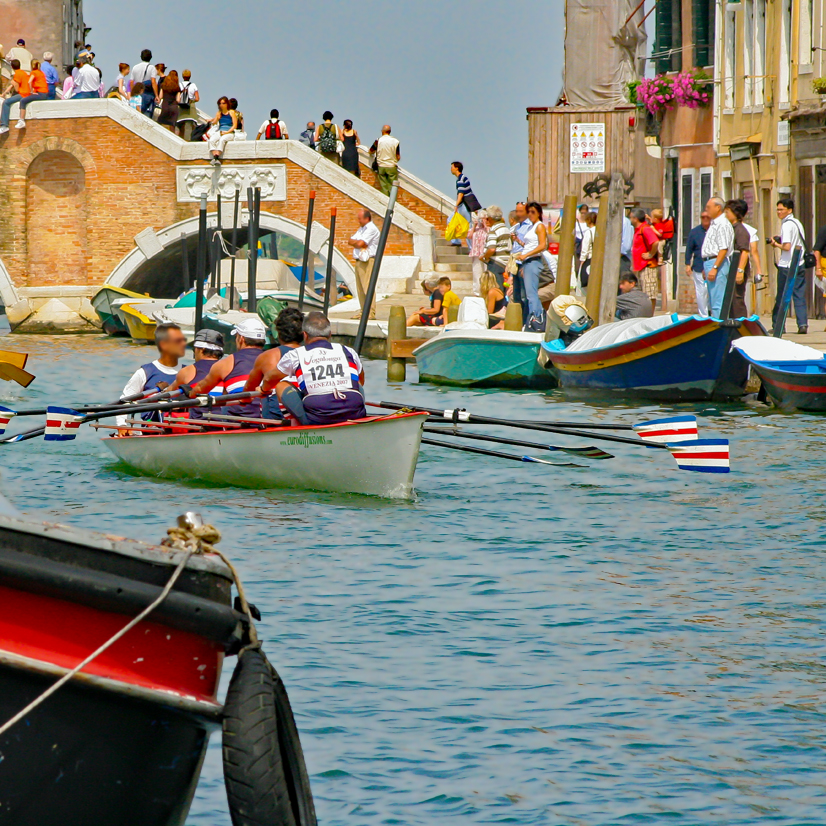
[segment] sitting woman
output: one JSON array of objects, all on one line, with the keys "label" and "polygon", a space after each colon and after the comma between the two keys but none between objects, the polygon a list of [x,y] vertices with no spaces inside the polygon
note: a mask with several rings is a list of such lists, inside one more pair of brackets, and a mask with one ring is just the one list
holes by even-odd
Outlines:
[{"label": "sitting woman", "polygon": [[230,109],[229,99],[223,95],[218,101],[218,111],[211,121],[212,126],[208,134],[208,145],[213,157],[211,163],[216,166],[220,164],[220,158],[224,151],[226,144],[234,139],[238,121],[236,112]]},{"label": "sitting woman", "polygon": [[506,310],[507,300],[503,291],[500,287],[496,276],[493,272],[487,271],[482,274],[480,282],[481,295],[485,300],[487,306],[489,329],[503,329]]},{"label": "sitting woman", "polygon": [[131,88],[131,96],[128,100],[129,107],[139,112],[141,111],[142,97],[144,89],[144,84],[138,80]]}]

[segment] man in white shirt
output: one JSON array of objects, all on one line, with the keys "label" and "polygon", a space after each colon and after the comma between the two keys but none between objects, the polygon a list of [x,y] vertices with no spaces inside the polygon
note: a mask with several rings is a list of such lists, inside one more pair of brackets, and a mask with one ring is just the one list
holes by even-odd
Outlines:
[{"label": "man in white shirt", "polygon": [[287,127],[284,121],[280,119],[279,110],[273,109],[270,114],[270,118],[264,121],[258,131],[256,140],[261,140],[263,134],[265,140],[288,140],[289,138]]},{"label": "man in white shirt", "polygon": [[152,56],[151,50],[145,48],[141,53],[141,62],[134,66],[131,73],[131,78],[133,85],[138,82],[142,83],[144,87],[141,104],[141,112],[149,117],[153,117],[155,105],[159,100],[159,92],[157,80],[158,75],[156,67],[151,64]]},{"label": "man in white shirt", "polygon": [[724,212],[725,203],[721,197],[711,197],[706,206],[706,211],[712,220],[702,245],[702,254],[705,279],[709,295],[709,308],[712,318],[721,318],[722,307],[729,273],[730,255],[734,247],[734,234],[732,226]]},{"label": "man in white shirt", "polygon": [[620,269],[624,272],[631,271],[632,267],[631,260],[631,256],[634,234],[634,229],[628,216],[624,214],[622,221],[621,248],[621,258]]},{"label": "man in white shirt", "polygon": [[[366,295],[373,269],[380,233],[377,227],[372,221],[372,213],[365,208],[361,208],[356,215],[360,227],[353,236],[347,242],[353,249],[357,291],[362,315],[365,311]],[[376,319],[375,295],[369,309],[368,319]]]},{"label": "man in white shirt", "polygon": [[101,75],[98,69],[91,64],[88,58],[81,58],[81,64],[77,76],[74,81],[74,91],[71,99],[81,99],[100,98]]},{"label": "man in white shirt", "polygon": [[178,97],[179,107],[177,130],[179,136],[186,140],[190,138],[192,129],[197,121],[197,104],[200,100],[200,94],[197,86],[191,79],[191,72],[188,68],[182,72],[182,80],[180,84],[180,92]]},{"label": "man in white shirt", "polygon": [[31,65],[33,57],[32,53],[26,48],[25,42],[22,38],[17,41],[16,46],[9,50],[5,57],[6,61],[10,64],[12,59],[17,59],[20,63],[21,70],[30,73],[32,69]]},{"label": "man in white shirt", "polygon": [[371,149],[371,154],[375,154],[377,166],[377,175],[380,188],[385,195],[389,195],[393,182],[398,178],[398,165],[400,158],[400,144],[398,140],[391,136],[391,125],[383,125],[382,134]]},{"label": "man in white shirt", "polygon": [[[805,243],[805,237],[803,227],[793,214],[794,202],[792,198],[781,198],[777,203],[776,211],[781,223],[781,234],[769,240],[770,245],[781,252],[776,266],[778,272],[776,297],[772,315],[773,327],[776,327],[781,310],[784,305],[784,298],[789,278],[793,280],[792,295],[799,334],[807,334],[808,328],[805,276],[802,260]],[[800,249],[800,257],[796,273],[790,273],[791,260],[795,249]]]}]

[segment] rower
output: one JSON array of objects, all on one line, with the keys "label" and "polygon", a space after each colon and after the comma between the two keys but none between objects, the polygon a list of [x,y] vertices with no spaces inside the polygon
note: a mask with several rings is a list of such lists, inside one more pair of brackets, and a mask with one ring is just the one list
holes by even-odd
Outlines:
[{"label": "rower", "polygon": [[[256,360],[261,353],[266,342],[266,327],[258,316],[252,315],[236,323],[231,332],[236,336],[236,352],[215,362],[206,377],[193,386],[189,394],[192,397],[208,393],[219,385],[223,385],[225,394],[242,392]],[[224,409],[227,415],[256,418],[261,416],[261,403],[259,398],[251,398],[242,401],[235,405],[229,405]]]},{"label": "rower", "polygon": [[[159,352],[159,358],[140,367],[128,381],[122,392],[122,399],[142,392],[148,395],[165,390],[170,384],[174,382],[179,370],[179,361],[185,356],[187,341],[179,325],[170,323],[157,324],[154,337],[156,346]],[[127,416],[120,416],[117,420],[118,426],[126,426]],[[158,414],[144,414],[143,418],[151,420],[159,420]]]},{"label": "rower", "polygon": [[[285,307],[279,314],[275,322],[275,328],[278,339],[278,346],[263,352],[256,360],[245,386],[245,390],[255,390],[259,388],[266,374],[277,368],[280,359],[288,352],[302,345],[304,341],[302,326],[304,316],[302,312],[295,308]],[[281,420],[286,412],[286,408],[280,408],[277,396],[274,392],[264,398],[262,402],[262,418]]]},{"label": "rower", "polygon": [[[300,424],[329,424],[367,417],[363,395],[364,371],[357,353],[350,348],[330,341],[331,333],[330,321],[323,313],[315,311],[307,314],[303,323],[304,344],[282,356],[276,368],[266,374],[262,387],[265,392],[275,387],[280,402]],[[297,388],[291,383],[290,379],[297,381]]]},{"label": "rower", "polygon": [[[175,382],[170,386],[170,390],[175,390],[181,387],[190,386],[197,383],[206,378],[215,362],[222,358],[224,346],[223,335],[218,331],[206,329],[201,329],[195,336],[193,344],[195,363],[184,367],[178,372]],[[202,411],[197,408],[188,408],[188,418],[195,419],[202,418]],[[223,394],[223,385],[219,384],[210,391],[210,395],[217,396]]]}]

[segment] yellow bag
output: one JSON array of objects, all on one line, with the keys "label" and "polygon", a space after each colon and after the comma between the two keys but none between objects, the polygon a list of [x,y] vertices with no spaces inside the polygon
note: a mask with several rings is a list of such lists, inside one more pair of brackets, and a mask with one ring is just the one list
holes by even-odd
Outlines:
[{"label": "yellow bag", "polygon": [[469,223],[462,215],[456,212],[451,219],[445,231],[445,240],[452,240],[466,237],[469,229]]}]

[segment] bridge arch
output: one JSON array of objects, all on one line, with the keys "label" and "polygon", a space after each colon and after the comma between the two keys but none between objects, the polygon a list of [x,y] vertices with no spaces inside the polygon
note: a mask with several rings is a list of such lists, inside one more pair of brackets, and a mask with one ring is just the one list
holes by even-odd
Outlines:
[{"label": "bridge arch", "polygon": [[[138,291],[145,291],[139,283],[149,267],[157,260],[178,261],[176,266],[180,268],[181,238],[185,238],[190,251],[198,235],[198,215],[171,225],[159,231],[147,230],[136,236],[136,245],[112,270],[105,283]],[[276,232],[290,237],[303,244],[306,231],[305,226],[277,214],[262,212],[260,218],[261,232]],[[356,292],[355,272],[352,262],[334,245],[333,258],[333,269],[345,282],[355,296]],[[311,250],[320,255],[326,254],[328,232],[320,224],[314,224],[310,244]],[[207,215],[207,230],[214,230],[217,225],[217,214],[213,212]],[[246,240],[246,229],[239,228],[239,238]],[[190,273],[194,275],[194,266],[190,266]],[[223,226],[224,234],[227,235],[227,227]],[[195,263],[190,252],[190,261]]]},{"label": "bridge arch", "polygon": [[9,307],[13,306],[19,302],[20,298],[8,272],[1,258],[0,261],[0,299],[5,307]]}]

